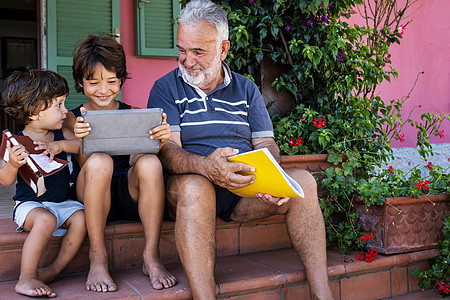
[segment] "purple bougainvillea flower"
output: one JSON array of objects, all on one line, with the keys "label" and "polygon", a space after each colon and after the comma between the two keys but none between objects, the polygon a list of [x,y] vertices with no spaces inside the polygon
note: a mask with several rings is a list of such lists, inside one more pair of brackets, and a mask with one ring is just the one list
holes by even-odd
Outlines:
[{"label": "purple bougainvillea flower", "polygon": [[310,19],[306,20],[306,25],[310,27],[313,27],[311,26],[315,23],[311,20]]},{"label": "purple bougainvillea flower", "polygon": [[319,6],[319,9],[321,9],[323,4],[323,1],[322,1]]},{"label": "purple bougainvillea flower", "polygon": [[285,29],[288,33],[291,29],[291,27],[288,23],[285,28]]},{"label": "purple bougainvillea flower", "polygon": [[337,56],[336,54],[336,59],[342,62],[343,62],[343,57],[342,56],[338,54]]},{"label": "purple bougainvillea flower", "polygon": [[322,16],[321,21],[321,22],[326,23],[330,22],[329,21],[327,17],[328,16]]},{"label": "purple bougainvillea flower", "polygon": [[253,6],[254,2],[253,0],[250,0],[248,1],[251,6]]},{"label": "purple bougainvillea flower", "polygon": [[332,3],[329,3],[327,7],[327,10],[329,10],[332,5]]}]

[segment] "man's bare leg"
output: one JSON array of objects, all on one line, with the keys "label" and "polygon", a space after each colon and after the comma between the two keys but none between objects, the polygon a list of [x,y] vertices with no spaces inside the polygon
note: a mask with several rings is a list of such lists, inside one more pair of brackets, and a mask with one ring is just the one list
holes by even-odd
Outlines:
[{"label": "man's bare leg", "polygon": [[295,180],[300,183],[305,193],[305,199],[297,198],[293,199],[279,207],[262,203],[257,198],[244,198],[239,202],[230,218],[236,221],[246,221],[263,218],[276,214],[285,214],[288,232],[292,243],[299,256],[304,266],[310,289],[310,293],[311,299],[334,299],[328,283],[326,249],[326,240],[324,223],[317,196],[317,186],[314,178],[309,172],[299,169],[287,169],[288,174]]},{"label": "man's bare leg", "polygon": [[188,279],[194,299],[215,299],[217,293],[214,274],[215,258],[215,233],[216,215],[215,192],[211,183],[205,178],[199,175],[179,175],[171,177],[167,183],[167,198],[169,209],[173,216],[176,211],[175,238],[177,248],[183,267]]},{"label": "man's bare leg", "polygon": [[130,193],[133,199],[137,199],[140,218],[144,228],[145,242],[145,246],[143,254],[143,270],[144,274],[148,275],[153,288],[156,289],[169,288],[176,284],[176,280],[174,276],[170,274],[160,260],[159,246],[165,199],[163,174],[161,164],[158,158],[154,155],[142,155],[135,163],[128,173],[128,185]]},{"label": "man's bare leg", "polygon": [[111,199],[110,188],[113,169],[113,161],[109,155],[98,153],[93,153],[83,166],[77,180],[77,193],[79,200],[85,204],[86,225],[90,244],[89,256],[90,260],[90,268],[86,283],[86,290],[101,292],[115,292],[117,288],[109,273],[108,266],[108,257],[106,247],[104,241],[104,234],[107,218],[111,204]]}]

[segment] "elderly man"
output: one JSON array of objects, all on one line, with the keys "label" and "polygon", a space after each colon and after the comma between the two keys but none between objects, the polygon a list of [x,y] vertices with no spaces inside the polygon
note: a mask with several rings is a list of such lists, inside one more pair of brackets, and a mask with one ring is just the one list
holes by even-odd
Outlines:
[{"label": "elderly man", "polygon": [[231,71],[224,61],[229,49],[227,16],[223,9],[208,0],[193,0],[181,11],[177,36],[177,46],[179,50],[179,67],[156,81],[149,95],[148,107],[162,107],[167,114],[173,135],[160,152],[160,158],[165,168],[171,173],[166,182],[166,200],[171,216],[176,218],[175,238],[181,261],[190,284],[194,299],[214,299],[217,293],[214,276],[215,254],[215,220],[217,215],[225,220],[243,222],[267,217],[273,215],[286,215],[287,228],[294,247],[303,263],[309,283],[311,299],[333,299],[328,285],[324,223],[318,201],[316,182],[308,171],[297,169],[287,169],[288,174],[302,185],[306,197],[302,199],[276,198],[270,195],[259,193],[256,198],[240,198],[226,189],[234,189],[252,184],[254,176],[240,176],[237,171],[254,171],[253,167],[244,164],[227,162],[227,156],[265,147],[280,161],[279,150],[273,138],[273,127],[261,95],[255,84],[245,77]]}]

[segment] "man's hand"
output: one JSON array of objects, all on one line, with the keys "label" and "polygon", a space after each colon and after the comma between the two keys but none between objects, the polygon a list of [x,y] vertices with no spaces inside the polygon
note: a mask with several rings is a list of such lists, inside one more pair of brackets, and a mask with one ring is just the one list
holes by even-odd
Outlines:
[{"label": "man's hand", "polygon": [[49,162],[53,161],[54,156],[62,152],[63,150],[61,143],[61,141],[43,142],[37,141],[33,143],[38,146],[33,149],[38,150],[43,150],[45,151],[40,154],[42,156],[49,155]]},{"label": "man's hand", "polygon": [[263,203],[270,205],[272,205],[281,206],[291,200],[289,199],[291,198],[280,198],[274,197],[268,194],[258,193],[257,195],[256,193],[256,198]]},{"label": "man's hand", "polygon": [[163,112],[162,117],[162,124],[158,126],[157,126],[149,131],[150,135],[150,139],[160,139],[160,149],[164,145],[167,140],[171,137],[171,133],[170,126],[167,122],[167,114]]},{"label": "man's hand", "polygon": [[11,144],[8,140],[6,145],[9,152],[9,161],[8,163],[13,167],[17,169],[21,167],[22,165],[26,164],[26,159],[29,155],[25,148],[21,145],[13,146],[11,149]]},{"label": "man's hand", "polygon": [[[76,138],[79,139],[80,139],[88,135],[91,130],[90,124],[88,123],[84,123],[84,118],[80,116],[81,117],[77,117],[76,122],[74,125],[74,133]],[[81,107],[80,110],[81,113],[85,112],[87,110],[83,107]]]},{"label": "man's hand", "polygon": [[229,189],[235,189],[247,186],[254,182],[255,176],[251,175],[244,176],[236,173],[241,171],[250,172],[255,172],[255,169],[251,166],[241,163],[231,163],[227,161],[227,157],[238,154],[238,150],[227,147],[225,148],[219,148],[205,158],[204,162],[205,172],[205,176],[213,183],[221,187]]}]

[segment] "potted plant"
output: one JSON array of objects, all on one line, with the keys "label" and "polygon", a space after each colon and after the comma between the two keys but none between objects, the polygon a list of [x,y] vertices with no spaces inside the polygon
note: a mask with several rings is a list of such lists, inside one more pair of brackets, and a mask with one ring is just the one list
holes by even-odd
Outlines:
[{"label": "potted plant", "polygon": [[[379,98],[377,91],[379,84],[397,77],[397,70],[390,65],[389,47],[394,43],[400,43],[404,29],[412,19],[406,19],[408,11],[420,8],[421,1],[405,1],[404,6],[398,5],[396,1],[382,0],[375,1],[374,7],[367,7],[369,2],[360,0],[320,1],[253,0],[243,1],[218,0],[228,13],[230,28],[230,38],[232,45],[227,62],[232,69],[244,74],[258,83],[262,82],[258,71],[265,58],[270,64],[282,65],[272,84],[276,92],[291,94],[294,108],[286,112],[280,112],[272,116],[276,141],[284,155],[311,155],[316,159],[326,159],[330,165],[339,167],[328,168],[323,175],[324,190],[327,194],[323,196],[320,203],[326,223],[328,246],[338,245],[343,253],[362,247],[361,240],[362,228],[357,222],[360,213],[355,207],[355,197],[358,193],[357,186],[365,181],[368,190],[378,176],[383,177],[385,173],[379,171],[392,157],[391,140],[402,140],[402,126],[412,125],[418,129],[418,145],[420,154],[426,159],[433,153],[428,138],[432,135],[440,135],[439,126],[450,119],[448,115],[426,113],[422,115],[422,122],[411,121],[402,110],[403,103],[409,99],[410,91],[405,98],[389,100]],[[357,11],[357,5],[362,5],[360,11],[366,23],[362,25],[351,25],[344,19]],[[283,159],[283,164],[291,163],[300,164],[289,159]],[[380,191],[376,191],[381,199],[387,199]],[[411,170],[412,180],[417,173]],[[403,196],[417,196],[417,192]],[[441,170],[444,176],[448,171]]]}]

